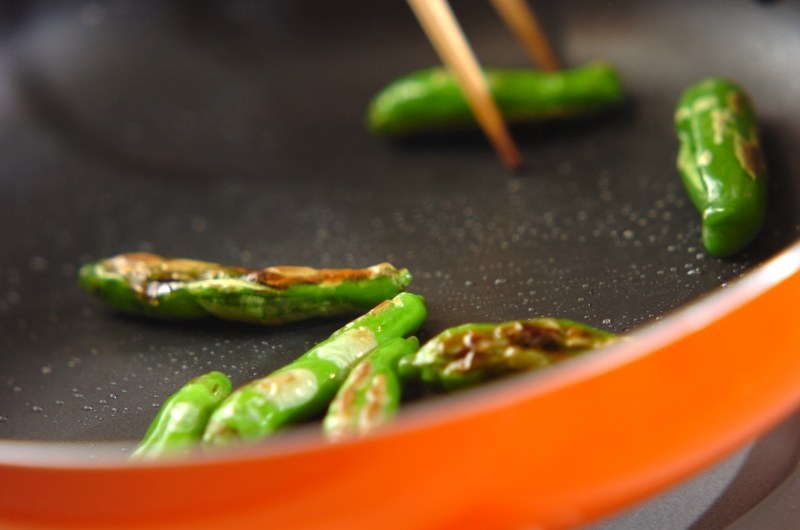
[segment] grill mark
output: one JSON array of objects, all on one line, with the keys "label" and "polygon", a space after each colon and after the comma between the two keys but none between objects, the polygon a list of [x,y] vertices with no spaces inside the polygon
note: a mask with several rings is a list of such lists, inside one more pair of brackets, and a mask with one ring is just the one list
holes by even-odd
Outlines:
[{"label": "grill mark", "polygon": [[365,394],[366,404],[359,426],[361,431],[365,432],[371,428],[384,422],[385,418],[383,414],[383,410],[389,400],[387,380],[384,374],[377,374],[373,379]]},{"label": "grill mark", "polygon": [[380,313],[385,310],[391,305],[392,301],[390,300],[385,300],[375,307],[368,311],[368,314],[373,315],[379,314]]},{"label": "grill mark", "polygon": [[372,366],[370,361],[364,361],[357,366],[353,371],[352,378],[341,398],[339,411],[339,415],[345,418],[351,418],[355,411],[358,390],[362,387],[372,371]]},{"label": "grill mark", "polygon": [[[763,167],[764,163],[763,156],[758,140],[748,141],[737,135],[734,142],[735,154],[740,165],[751,178],[755,179]],[[755,133],[752,137],[756,138]]]},{"label": "grill mark", "polygon": [[745,101],[745,97],[739,91],[733,91],[728,94],[727,99],[728,104],[735,114],[740,114],[744,106]]},{"label": "grill mark", "polygon": [[224,440],[237,439],[241,437],[239,431],[235,428],[226,424],[227,423],[216,421],[211,421],[208,425],[203,436],[213,440]]},{"label": "grill mark", "polygon": [[334,414],[331,418],[326,420],[332,426],[326,435],[330,441],[337,441],[346,437],[354,427],[353,425],[356,413],[358,412],[357,403],[358,392],[369,379],[372,369],[372,362],[365,360],[354,368],[349,377],[344,391],[336,397],[331,405]]},{"label": "grill mark", "polygon": [[244,275],[252,270],[236,267],[228,267],[213,263],[186,259],[164,257],[152,254],[142,253],[128,253],[119,255],[104,261],[104,265],[110,271],[124,276],[130,280],[138,280],[143,277],[152,282],[189,281],[196,280],[209,271],[218,271],[232,275]]},{"label": "grill mark", "polygon": [[505,334],[508,339],[512,344],[531,349],[542,349],[550,351],[557,351],[561,346],[563,339],[563,331],[559,329],[544,327],[528,323],[517,323],[508,330]]},{"label": "grill mark", "polygon": [[337,284],[347,281],[357,282],[363,280],[373,278],[373,272],[368,269],[316,269],[304,267],[284,266],[266,268],[261,271],[250,272],[247,276],[248,280],[280,290],[287,289],[296,284],[317,284],[326,283]]}]

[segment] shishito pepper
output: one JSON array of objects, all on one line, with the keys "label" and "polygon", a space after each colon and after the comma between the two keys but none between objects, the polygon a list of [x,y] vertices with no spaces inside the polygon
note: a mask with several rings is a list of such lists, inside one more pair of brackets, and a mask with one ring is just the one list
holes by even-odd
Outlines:
[{"label": "shishito pepper", "polygon": [[616,340],[614,335],[573,321],[549,318],[526,320],[496,324],[467,324],[445,330],[422,346],[418,352],[404,357],[399,361],[398,368],[401,377],[417,379],[435,389],[453,389],[477,383],[506,373],[524,371],[540,368],[571,357],[585,351],[607,345]]},{"label": "shishito pepper", "polygon": [[263,378],[252,382],[236,390],[213,412],[202,441],[209,446],[222,446],[238,441],[253,441],[265,438],[282,426],[305,419],[323,410],[330,402],[353,366],[362,358],[392,339],[412,334],[420,327],[427,317],[425,301],[421,296],[409,293],[402,293],[391,300],[384,302],[337,331],[328,339],[320,343],[292,363]]},{"label": "shishito pepper", "polygon": [[[623,88],[617,71],[607,62],[594,62],[579,68],[554,72],[523,70],[486,69],[484,73],[490,89],[504,118],[511,123],[532,121],[581,114],[600,110],[622,102]],[[445,68],[434,68],[413,73],[394,81],[374,97],[369,106],[366,121],[368,129],[377,134],[391,136],[405,136],[432,130],[477,126],[474,116],[454,76]]]},{"label": "shishito pepper", "polygon": [[334,441],[351,436],[359,436],[387,422],[395,415],[400,403],[402,387],[397,368],[398,361],[404,356],[414,352],[419,348],[419,341],[415,336],[407,339],[398,338],[388,341],[362,360],[354,367],[334,398],[323,421],[323,428],[325,435],[329,440]]},{"label": "shishito pepper", "polygon": [[767,172],[758,137],[757,123],[752,103],[744,90],[733,82],[722,78],[709,78],[686,88],[679,102],[675,114],[675,122],[680,144],[677,165],[690,198],[702,216],[702,241],[711,254],[722,257],[731,255],[745,248],[756,236],[764,223],[767,198]]},{"label": "shishito pepper", "polygon": [[222,318],[265,324],[279,324],[316,316],[332,315],[368,309],[396,295],[410,283],[412,275],[405,269],[395,269],[389,262],[362,269],[314,269],[306,267],[278,266],[260,270],[246,269],[193,260],[168,258],[146,253],[129,253],[85,265],[80,269],[80,284],[85,290],[95,293],[116,307],[126,312],[160,318],[191,319],[212,314]]},{"label": "shishito pepper", "polygon": [[137,459],[150,459],[172,454],[187,452],[199,444],[211,413],[231,393],[231,382],[224,374],[214,371],[192,380],[168,398],[148,429],[142,441],[130,457]]}]

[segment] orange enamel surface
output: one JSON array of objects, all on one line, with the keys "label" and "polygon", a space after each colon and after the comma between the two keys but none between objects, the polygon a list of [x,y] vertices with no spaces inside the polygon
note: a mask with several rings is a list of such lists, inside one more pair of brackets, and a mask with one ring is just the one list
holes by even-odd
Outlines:
[{"label": "orange enamel surface", "polygon": [[[583,368],[580,377],[531,380],[530,389],[516,380],[470,395],[419,408],[401,418],[399,425],[380,435],[339,445],[308,442],[294,451],[255,453],[237,460],[199,461],[177,465],[64,468],[0,465],[0,525],[24,528],[259,528],[393,529],[520,528],[525,527],[564,528],[585,522],[639,500],[715,462],[779,421],[800,403],[800,332],[795,320],[795,301],[800,299],[800,275],[795,268],[792,276],[744,302],[731,303],[730,312],[696,332],[675,331],[675,342],[654,344],[653,351],[605,364],[603,369]],[[664,332],[676,327],[668,318],[659,329]],[[470,409],[477,397],[483,400],[477,410]]]}]

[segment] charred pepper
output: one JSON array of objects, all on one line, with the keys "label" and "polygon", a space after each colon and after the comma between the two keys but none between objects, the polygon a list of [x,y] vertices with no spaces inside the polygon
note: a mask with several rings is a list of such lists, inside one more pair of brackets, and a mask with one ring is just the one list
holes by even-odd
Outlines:
[{"label": "charred pepper", "polygon": [[197,318],[212,314],[222,318],[265,324],[279,324],[317,316],[333,315],[368,309],[396,295],[410,283],[412,275],[405,269],[395,269],[389,262],[362,269],[314,269],[306,267],[279,266],[258,270],[240,268],[193,260],[168,258],[146,253],[130,253],[84,265],[80,271],[80,285],[123,311],[159,318],[186,319]]},{"label": "charred pepper", "polygon": [[292,363],[263,378],[252,382],[236,390],[214,411],[202,439],[207,446],[221,446],[240,441],[253,441],[265,438],[282,426],[305,419],[323,410],[330,402],[353,366],[362,358],[390,340],[414,333],[427,318],[427,310],[423,297],[409,293],[402,293],[391,300],[387,300],[337,331],[328,339],[320,343]]},{"label": "charred pepper", "polygon": [[[532,121],[587,113],[601,110],[621,102],[623,97],[623,87],[616,70],[607,62],[595,62],[576,69],[551,72],[524,70],[485,69],[484,73],[490,89],[504,118],[510,123]],[[369,106],[366,121],[369,130],[377,134],[391,136],[406,136],[424,131],[478,126],[466,100],[453,75],[445,68],[433,68],[413,73],[394,81],[374,97]]]},{"label": "charred pepper", "polygon": [[564,360],[584,351],[607,345],[615,340],[614,335],[573,321],[549,318],[541,318],[524,321],[516,321],[499,324],[467,324],[445,330],[422,346],[418,352],[404,357],[399,361],[398,368],[400,377],[418,379],[431,388],[448,390],[473,384],[508,373],[537,369]]},{"label": "charred pepper", "polygon": [[219,372],[214,371],[192,380],[167,399],[148,429],[142,441],[130,457],[136,459],[151,459],[166,455],[187,452],[199,444],[211,413],[231,393],[231,383],[227,376]]},{"label": "charred pepper", "polygon": [[767,198],[767,172],[759,141],[756,118],[750,98],[743,89],[731,81],[720,78],[709,78],[687,88],[680,99],[675,114],[675,122],[680,144],[677,165],[690,198],[702,216],[702,241],[711,254],[722,257],[729,256],[745,248],[756,237],[764,222]]},{"label": "charred pepper", "polygon": [[350,436],[360,436],[389,421],[395,414],[399,407],[402,389],[397,367],[400,358],[416,351],[419,347],[419,341],[415,336],[407,339],[398,338],[388,341],[362,360],[353,368],[331,403],[323,422],[323,428],[325,435],[329,440],[334,441]]}]

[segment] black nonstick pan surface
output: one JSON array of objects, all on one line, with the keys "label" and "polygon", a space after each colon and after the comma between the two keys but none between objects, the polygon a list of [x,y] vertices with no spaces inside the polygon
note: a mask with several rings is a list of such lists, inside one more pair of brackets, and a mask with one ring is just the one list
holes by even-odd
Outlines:
[{"label": "black nonstick pan surface", "polygon": [[[251,267],[288,264],[318,267],[362,267],[385,261],[410,269],[415,278],[409,290],[426,296],[431,314],[421,333],[422,340],[448,327],[470,321],[497,321],[539,316],[570,318],[614,332],[631,331],[724,286],[795,240],[800,229],[798,175],[800,128],[800,9],[792,1],[763,4],[745,0],[533,3],[567,66],[598,58],[609,58],[620,68],[628,95],[623,107],[593,118],[526,126],[513,131],[528,166],[518,174],[507,174],[479,132],[393,143],[370,136],[361,125],[369,97],[395,77],[439,63],[404,1],[284,1],[268,2],[12,2],[3,6],[0,48],[0,410],[0,439],[64,441],[134,440],[141,437],[164,399],[189,379],[213,369],[226,372],[237,386],[290,362],[351,318],[318,319],[282,327],[260,327],[211,319],[182,323],[149,321],[120,314],[76,288],[77,270],[82,263],[123,252],[143,251]],[[672,119],[675,102],[685,85],[709,75],[726,75],[749,89],[757,105],[771,181],[767,224],[752,247],[725,261],[708,255],[699,240],[700,220],[682,187],[675,166],[677,146]],[[484,65],[526,68],[526,58],[486,2],[451,2]]]}]

